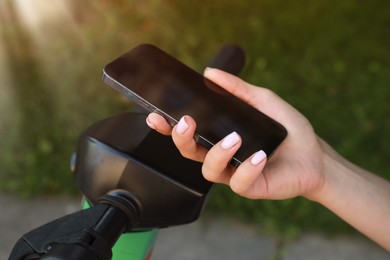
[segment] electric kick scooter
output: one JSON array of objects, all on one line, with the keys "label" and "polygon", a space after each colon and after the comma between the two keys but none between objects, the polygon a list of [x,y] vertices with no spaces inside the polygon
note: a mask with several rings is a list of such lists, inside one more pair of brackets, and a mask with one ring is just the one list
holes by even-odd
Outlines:
[{"label": "electric kick scooter", "polygon": [[[81,135],[72,165],[72,171],[77,186],[83,194],[83,209],[72,214],[62,217],[26,233],[18,240],[11,253],[9,260],[22,260],[45,259],[49,260],[74,259],[104,260],[109,259],[119,260],[124,259],[151,259],[153,246],[156,240],[160,228],[190,223],[197,220],[203,208],[212,184],[203,178],[201,171],[201,164],[182,157],[170,138],[159,134],[148,127],[145,122],[147,114],[143,112],[128,112],[101,120],[90,127]],[[241,49],[234,45],[228,45],[221,49],[209,66],[219,68],[237,75],[244,64],[244,55]]]}]

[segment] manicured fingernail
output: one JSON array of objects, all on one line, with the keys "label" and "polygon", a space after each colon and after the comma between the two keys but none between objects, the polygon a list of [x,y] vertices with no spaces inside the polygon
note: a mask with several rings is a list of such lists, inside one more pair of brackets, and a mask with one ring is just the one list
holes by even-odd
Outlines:
[{"label": "manicured fingernail", "polygon": [[152,129],[154,129],[155,131],[156,128],[154,124],[150,122],[148,117],[147,116],[146,121],[147,125]]},{"label": "manicured fingernail", "polygon": [[188,128],[189,126],[185,120],[185,117],[182,117],[179,121],[176,128],[176,132],[179,134],[184,134]]},{"label": "manicured fingernail", "polygon": [[252,156],[251,161],[251,163],[255,166],[259,164],[267,157],[266,153],[262,150],[261,150],[257,152]]},{"label": "manicured fingernail", "polygon": [[240,141],[240,137],[236,132],[232,132],[232,133],[225,137],[222,142],[221,144],[222,148],[226,149],[226,150],[231,148],[235,145]]}]

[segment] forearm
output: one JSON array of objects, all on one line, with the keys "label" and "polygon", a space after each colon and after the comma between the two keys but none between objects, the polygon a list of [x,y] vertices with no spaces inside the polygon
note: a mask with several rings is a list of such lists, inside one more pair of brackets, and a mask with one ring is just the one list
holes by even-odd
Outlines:
[{"label": "forearm", "polygon": [[310,198],[325,206],[358,230],[385,248],[390,251],[390,182],[354,165],[343,158],[334,151],[324,142],[323,147],[325,152],[323,160],[325,181],[322,189],[314,198]]}]

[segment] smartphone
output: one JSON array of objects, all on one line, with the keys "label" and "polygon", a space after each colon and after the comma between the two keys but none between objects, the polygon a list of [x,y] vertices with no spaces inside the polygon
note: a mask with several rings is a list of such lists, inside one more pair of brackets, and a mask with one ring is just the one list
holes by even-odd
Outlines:
[{"label": "smartphone", "polygon": [[183,115],[189,115],[197,121],[197,129],[194,138],[196,142],[208,149],[235,130],[242,137],[242,145],[232,159],[231,164],[236,167],[255,152],[262,149],[269,157],[287,136],[287,131],[282,125],[244,102],[157,47],[149,44],[142,44],[125,53],[105,66],[103,70],[103,81],[142,107],[148,112],[155,112],[162,115],[173,127]]}]

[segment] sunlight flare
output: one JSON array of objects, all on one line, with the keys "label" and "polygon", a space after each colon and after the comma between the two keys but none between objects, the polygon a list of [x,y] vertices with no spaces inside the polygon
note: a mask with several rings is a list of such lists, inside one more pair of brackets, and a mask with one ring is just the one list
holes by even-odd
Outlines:
[{"label": "sunlight flare", "polygon": [[77,30],[77,26],[73,18],[70,7],[71,1],[59,0],[37,0],[33,1],[29,0],[14,0],[15,11],[19,21],[30,34],[34,41],[39,45],[43,45],[48,40],[46,36],[49,29],[54,25],[62,25],[67,27],[72,30]]}]

